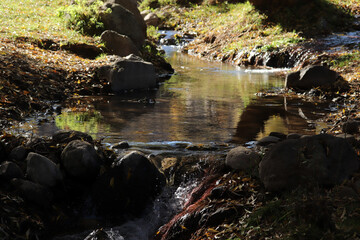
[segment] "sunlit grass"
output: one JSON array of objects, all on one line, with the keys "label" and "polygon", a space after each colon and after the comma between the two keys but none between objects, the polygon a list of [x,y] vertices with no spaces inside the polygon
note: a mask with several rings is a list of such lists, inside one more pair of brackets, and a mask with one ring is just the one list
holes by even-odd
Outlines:
[{"label": "sunlit grass", "polygon": [[65,0],[21,0],[23,1],[2,0],[0,3],[0,12],[2,13],[0,16],[0,37],[3,38],[12,39],[18,37],[28,37],[38,39],[52,39],[69,42],[93,42],[93,38],[84,36],[73,30],[67,29],[63,20],[58,17],[58,9],[69,4],[69,1]]},{"label": "sunlit grass", "polygon": [[267,24],[266,22],[267,16],[258,11],[248,2],[245,3],[231,4],[223,4],[215,6],[197,6],[183,14],[184,21],[192,23],[194,27],[193,31],[198,31],[199,35],[210,36],[212,35],[221,37],[221,42],[224,46],[221,51],[224,53],[235,52],[241,49],[247,48],[250,49],[260,45],[262,50],[271,50],[275,48],[297,43],[304,39],[295,31],[286,31],[278,24]]}]

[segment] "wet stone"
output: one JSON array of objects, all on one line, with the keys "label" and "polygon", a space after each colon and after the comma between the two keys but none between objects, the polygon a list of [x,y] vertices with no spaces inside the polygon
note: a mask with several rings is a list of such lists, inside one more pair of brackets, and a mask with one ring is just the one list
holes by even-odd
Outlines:
[{"label": "wet stone", "polygon": [[287,135],[287,139],[298,139],[302,137],[302,135],[297,133],[291,133]]},{"label": "wet stone", "polygon": [[24,175],[22,171],[19,166],[12,162],[5,162],[0,165],[0,179],[9,180],[10,180],[13,178],[24,178]]},{"label": "wet stone", "polygon": [[342,129],[344,133],[353,134],[359,133],[359,122],[357,121],[348,121],[343,124]]},{"label": "wet stone", "polygon": [[25,159],[27,155],[27,151],[25,147],[23,146],[18,146],[11,150],[11,151],[9,155],[10,160],[21,161],[25,160]]},{"label": "wet stone", "polygon": [[273,143],[276,143],[280,141],[281,139],[277,137],[273,136],[268,136],[266,137],[265,137],[259,140],[257,144],[257,145],[262,146],[267,146]]},{"label": "wet stone", "polygon": [[117,143],[111,146],[113,147],[110,148],[115,149],[125,149],[130,148],[130,146],[128,142],[124,141]]}]

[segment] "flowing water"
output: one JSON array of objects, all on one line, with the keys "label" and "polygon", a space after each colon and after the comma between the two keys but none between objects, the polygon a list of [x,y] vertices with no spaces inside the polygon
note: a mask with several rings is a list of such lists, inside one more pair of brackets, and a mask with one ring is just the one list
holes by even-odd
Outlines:
[{"label": "flowing water", "polygon": [[[219,151],[224,151],[238,144],[260,139],[272,132],[312,134],[319,132],[324,125],[317,121],[322,115],[334,109],[326,103],[322,104],[309,102],[291,98],[277,97],[259,97],[255,94],[260,91],[283,87],[284,79],[277,74],[278,70],[255,70],[238,68],[226,64],[205,62],[193,57],[179,53],[175,46],[166,46],[165,50],[169,60],[176,72],[170,79],[165,81],[156,89],[146,92],[129,92],[120,96],[78,97],[70,100],[66,108],[62,109],[61,113],[52,115],[45,114],[33,117],[13,130],[24,133],[45,136],[49,136],[59,129],[70,129],[86,132],[97,139],[101,138],[103,143],[110,145],[122,141],[127,141],[133,149],[138,149],[147,153],[160,154],[168,153],[173,154],[199,154],[201,153],[184,148],[193,144],[214,146]],[[147,240],[151,234],[180,208],[186,199],[187,194],[195,185],[187,184],[176,189],[167,189],[148,209],[142,218],[132,220],[122,225],[105,230],[109,239],[120,240]],[[84,239],[89,232],[62,237],[56,239]]]},{"label": "flowing water", "polygon": [[277,75],[275,70],[254,70],[237,68],[226,64],[205,62],[193,57],[179,53],[172,47],[166,48],[169,61],[177,72],[170,79],[165,81],[155,90],[148,92],[131,92],[118,96],[80,97],[70,100],[70,107],[64,108],[60,115],[40,116],[31,119],[21,126],[22,131],[28,131],[33,134],[49,136],[59,129],[69,129],[82,131],[88,133],[97,139],[102,138],[104,143],[113,144],[122,141],[128,141],[130,145],[135,148],[155,150],[168,149],[174,149],[191,144],[208,144],[215,145],[225,143],[243,143],[261,138],[273,131],[288,133],[294,132],[306,134],[313,134],[320,131],[323,125],[316,122],[328,109],[328,104],[319,104],[281,97],[258,97],[254,94],[262,90],[283,87],[284,78]]}]

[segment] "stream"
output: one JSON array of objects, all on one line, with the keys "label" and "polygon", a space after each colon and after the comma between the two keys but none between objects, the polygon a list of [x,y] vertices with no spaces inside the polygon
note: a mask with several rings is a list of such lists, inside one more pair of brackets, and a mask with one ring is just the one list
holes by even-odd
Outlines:
[{"label": "stream", "polygon": [[[211,63],[180,53],[176,46],[164,46],[167,57],[176,72],[170,79],[161,83],[158,88],[148,92],[129,92],[120,96],[105,96],[75,97],[66,103],[66,107],[56,106],[57,114],[39,114],[14,127],[10,131],[29,135],[50,136],[59,129],[68,129],[86,132],[96,139],[102,139],[103,144],[110,146],[122,141],[128,142],[131,150],[140,150],[147,154],[162,155],[202,155],[224,153],[234,146],[258,140],[272,132],[311,134],[318,133],[327,125],[318,120],[325,114],[336,109],[327,103],[320,103],[276,96],[260,97],[256,92],[282,88],[285,79],[277,74],[285,69],[250,69],[240,68],[220,63]],[[163,224],[182,207],[195,183],[188,183],[174,189],[167,187],[140,219],[133,219],[122,225],[105,230],[109,239],[124,240],[147,240],[161,224]],[[84,239],[91,231],[83,233],[63,236],[54,239]],[[211,146],[204,149],[188,148],[192,146]]]}]

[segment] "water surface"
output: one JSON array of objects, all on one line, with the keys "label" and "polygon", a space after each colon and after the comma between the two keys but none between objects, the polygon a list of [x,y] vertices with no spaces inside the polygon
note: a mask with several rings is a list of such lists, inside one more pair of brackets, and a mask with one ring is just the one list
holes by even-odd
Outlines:
[{"label": "water surface", "polygon": [[258,97],[254,94],[263,90],[283,87],[284,78],[275,73],[279,70],[255,70],[243,69],[220,63],[211,63],[174,51],[174,47],[166,47],[168,59],[176,71],[170,79],[161,83],[157,89],[145,92],[130,92],[117,96],[95,97],[80,97],[70,100],[70,106],[62,110],[61,114],[55,116],[53,121],[30,122],[32,131],[40,135],[50,135],[58,129],[68,129],[77,130],[89,133],[95,138],[104,138],[103,142],[110,144],[125,140],[136,146],[151,145],[150,144],[171,146],[184,143],[205,144],[222,143],[226,142],[241,143],[258,139],[274,131],[286,133],[295,132],[309,134],[313,134],[320,131],[321,127],[315,120],[321,117],[327,106],[281,97]]}]

